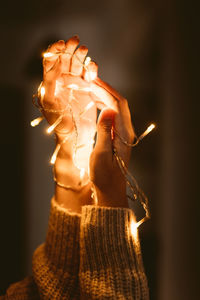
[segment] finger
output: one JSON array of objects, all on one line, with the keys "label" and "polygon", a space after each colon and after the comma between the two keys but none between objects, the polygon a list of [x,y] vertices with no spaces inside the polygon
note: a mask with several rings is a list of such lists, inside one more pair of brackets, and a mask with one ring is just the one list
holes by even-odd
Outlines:
[{"label": "finger", "polygon": [[115,98],[118,100],[122,100],[124,97],[122,96],[112,87],[110,85],[99,78],[97,78],[96,77],[95,82],[99,87],[101,87]]},{"label": "finger", "polygon": [[118,102],[117,104],[117,99],[112,96],[109,92],[102,87],[98,86],[95,82],[95,81],[91,83],[91,87],[92,95],[93,93],[98,100],[94,101],[96,102],[98,108],[100,109],[103,107],[111,108],[112,109],[117,112],[117,108]]},{"label": "finger", "polygon": [[58,57],[57,53],[61,52],[65,50],[65,42],[62,40],[59,41],[49,46],[46,52],[48,53],[55,54],[55,55],[48,57],[44,57],[43,62],[44,71],[47,72],[50,70],[56,61]]},{"label": "finger", "polygon": [[54,53],[60,52],[61,51],[65,49],[65,44],[64,40],[60,40],[58,41],[55,43],[54,43],[48,47],[47,52]]},{"label": "finger", "polygon": [[88,64],[88,65],[84,67],[84,69],[83,76],[84,78],[87,82],[91,82],[97,78],[98,71],[98,67],[97,63],[96,63],[92,61]]},{"label": "finger", "polygon": [[71,63],[73,54],[77,47],[80,41],[78,36],[75,36],[71,38],[65,43],[65,52],[62,56],[62,65],[63,63],[62,72],[64,73],[68,73],[70,70]]},{"label": "finger", "polygon": [[[127,142],[131,143],[133,136],[134,135],[132,126],[130,110],[129,109],[127,100],[122,96],[113,88],[108,84],[103,81],[99,78],[96,78],[94,82],[91,87],[92,88],[92,92],[99,98],[100,103],[116,111],[117,112],[115,128],[117,132],[121,135],[123,139],[127,139]],[[97,101],[97,106],[99,109],[98,103]]]},{"label": "finger", "polygon": [[47,73],[44,69],[44,81],[51,82],[51,81],[55,81],[61,74],[62,68],[61,69],[62,65],[61,60],[60,56],[59,56],[50,70]]},{"label": "finger", "polygon": [[[96,85],[92,89],[98,97],[102,100],[103,104],[113,109],[117,112],[115,118],[114,127],[115,133],[114,146],[117,150],[119,154],[124,160],[127,164],[128,163],[131,151],[131,147],[127,146],[126,142],[130,144],[133,142],[135,136],[132,124],[130,111],[129,109],[127,100],[123,97],[109,85],[98,78],[95,81]],[[98,103],[97,106],[98,108]]]},{"label": "finger", "polygon": [[83,64],[86,56],[88,52],[88,48],[85,46],[80,46],[74,53],[73,57],[72,55],[71,72],[74,74],[78,75],[82,75],[83,69]]},{"label": "finger", "polygon": [[113,126],[115,116],[115,112],[113,110],[109,109],[103,109],[100,115],[97,126],[97,140],[95,148],[99,148],[97,149],[101,152],[108,152],[111,158],[112,156],[112,137],[111,130]]}]

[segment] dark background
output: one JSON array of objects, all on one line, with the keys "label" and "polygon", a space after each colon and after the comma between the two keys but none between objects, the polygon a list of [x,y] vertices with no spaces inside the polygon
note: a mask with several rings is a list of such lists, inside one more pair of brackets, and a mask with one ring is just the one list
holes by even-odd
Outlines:
[{"label": "dark background", "polygon": [[46,137],[44,133],[46,123],[34,129],[30,128],[29,121],[39,114],[31,104],[32,94],[36,91],[42,77],[41,52],[51,43],[59,39],[67,39],[75,34],[79,35],[82,42],[89,47],[89,54],[99,65],[100,76],[116,88],[128,99],[132,114],[134,125],[138,134],[145,130],[151,121],[157,122],[157,129],[143,141],[133,151],[130,169],[149,198],[151,210],[152,219],[140,227],[140,234],[145,267],[149,281],[151,300],[174,300],[199,299],[200,262],[199,255],[199,211],[200,207],[199,188],[199,24],[199,11],[197,3],[177,0],[150,1],[144,0],[129,0],[73,1],[32,0],[28,1],[6,1],[1,4],[0,16],[1,30],[1,79],[0,83],[1,99],[0,137],[1,180],[0,229],[0,293],[3,293],[10,284],[21,279],[31,272],[31,257],[34,250],[44,240],[47,224],[50,199],[53,194],[53,185],[51,171],[48,161],[53,149],[53,138]]}]

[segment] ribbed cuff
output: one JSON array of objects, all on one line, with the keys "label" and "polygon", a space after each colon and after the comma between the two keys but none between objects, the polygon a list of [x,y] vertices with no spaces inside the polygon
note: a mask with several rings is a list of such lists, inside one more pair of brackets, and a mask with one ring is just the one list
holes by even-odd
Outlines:
[{"label": "ribbed cuff", "polygon": [[52,264],[56,266],[56,268],[60,268],[64,270],[67,270],[73,266],[74,260],[79,253],[79,244],[80,222],[80,214],[71,213],[67,210],[58,205],[54,198],[53,198],[51,202],[51,207],[47,235],[45,245],[45,252]]},{"label": "ribbed cuff", "polygon": [[79,251],[80,215],[70,213],[61,207],[52,199],[47,235],[45,243],[36,249],[33,256],[32,265],[34,279],[38,287],[38,289],[42,299],[77,299],[79,292],[79,284],[78,280],[79,264]]},{"label": "ribbed cuff", "polygon": [[80,269],[79,274],[81,287],[83,296],[87,299],[118,299],[149,299],[148,287],[146,277],[144,272],[137,229],[134,227],[135,221],[135,217],[131,209],[119,208],[112,208],[92,206],[84,206],[82,210],[80,241]]},{"label": "ribbed cuff", "polygon": [[85,266],[86,270],[89,266],[90,270],[94,268],[102,268],[109,267],[124,268],[136,262],[133,255],[133,249],[135,242],[131,233],[131,225],[135,219],[132,210],[123,208],[112,208],[92,206],[85,206],[82,208],[81,229],[81,240],[84,245],[84,248],[91,254]]}]

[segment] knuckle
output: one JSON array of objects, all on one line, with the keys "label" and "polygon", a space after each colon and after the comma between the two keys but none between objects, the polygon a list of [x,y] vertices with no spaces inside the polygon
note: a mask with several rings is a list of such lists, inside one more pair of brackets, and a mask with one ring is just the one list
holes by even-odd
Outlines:
[{"label": "knuckle", "polygon": [[101,124],[101,128],[107,133],[111,133],[111,131],[112,123],[110,122],[103,122],[105,123]]}]

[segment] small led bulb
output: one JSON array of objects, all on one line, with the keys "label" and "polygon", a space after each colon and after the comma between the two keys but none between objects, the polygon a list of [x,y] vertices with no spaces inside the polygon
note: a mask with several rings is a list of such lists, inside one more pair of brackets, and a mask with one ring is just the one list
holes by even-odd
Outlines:
[{"label": "small led bulb", "polygon": [[58,143],[53,154],[51,158],[50,162],[52,165],[56,163],[55,162],[57,158],[58,153],[61,147],[60,143],[59,145]]},{"label": "small led bulb", "polygon": [[49,58],[53,56],[54,56],[54,54],[50,52],[45,52],[43,55],[44,58]]},{"label": "small led bulb", "polygon": [[88,57],[86,57],[84,64],[86,67],[88,66],[91,61],[91,59],[88,55]]},{"label": "small led bulb", "polygon": [[34,127],[40,124],[40,122],[45,118],[41,116],[42,117],[39,117],[31,121],[31,123],[30,123],[32,127]]}]

